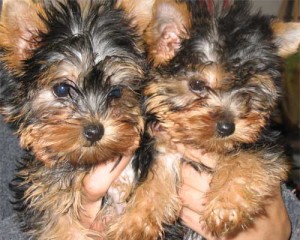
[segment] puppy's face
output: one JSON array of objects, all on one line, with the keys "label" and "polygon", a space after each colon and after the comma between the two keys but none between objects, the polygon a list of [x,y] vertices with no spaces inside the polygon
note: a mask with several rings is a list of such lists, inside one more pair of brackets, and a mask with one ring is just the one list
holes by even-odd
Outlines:
[{"label": "puppy's face", "polygon": [[[157,16],[153,18],[151,28],[158,25],[161,32],[155,42],[169,47],[164,49],[168,52],[163,54],[167,58],[161,59],[162,54],[155,58],[156,54],[148,53],[154,64],[160,66],[152,72],[150,84],[145,89],[147,113],[156,119],[154,126],[155,131],[167,131],[171,136],[173,141],[204,148],[208,150],[217,151],[229,150],[240,144],[254,143],[265,126],[280,94],[281,68],[281,61],[280,56],[295,52],[300,41],[300,24],[287,25],[274,22],[264,16],[258,15],[250,15],[246,2],[241,5],[237,4],[229,9],[225,9],[218,15],[212,15],[205,7],[198,4],[190,3],[184,8],[168,1],[158,1],[162,4],[157,6]],[[168,16],[171,11],[179,13],[184,9],[182,18],[189,16],[188,20],[178,27],[178,22]],[[153,44],[147,49],[163,49],[158,45]],[[284,40],[286,46],[280,46]],[[163,23],[167,23],[165,29]],[[175,48],[169,48],[174,44]],[[154,21],[161,21],[160,24]]]},{"label": "puppy's face", "polygon": [[[1,29],[2,49],[2,59],[6,69],[12,77],[4,82],[4,87],[1,111],[6,117],[7,121],[13,122],[18,124],[22,147],[31,149],[35,156],[49,165],[68,160],[75,165],[89,165],[119,157],[125,154],[132,153],[137,148],[143,128],[143,120],[141,114],[139,96],[139,87],[143,74],[144,63],[141,51],[136,46],[136,37],[119,11],[115,11],[110,3],[100,2],[95,3],[87,1],[79,4],[75,1],[67,1],[60,3],[56,3],[43,7],[39,5],[30,5],[26,2],[22,2],[19,11],[19,16],[14,15],[4,9]],[[6,44],[7,40],[13,37],[18,41],[16,46]],[[7,8],[12,8],[15,3],[7,3]],[[10,30],[12,25],[18,24],[14,30]]]},{"label": "puppy's face", "polygon": [[147,98],[146,104],[148,113],[155,116],[157,119],[160,130],[166,131],[172,136],[173,141],[200,147],[216,151],[222,151],[233,147],[238,144],[255,142],[261,130],[265,126],[266,121],[272,110],[278,93],[274,83],[269,75],[254,75],[250,77],[245,85],[235,85],[240,79],[235,75],[224,72],[220,66],[216,65],[206,65],[200,64],[195,66],[185,68],[184,71],[176,71],[175,75],[169,73],[160,75],[155,75],[153,83],[148,86],[145,91]]}]

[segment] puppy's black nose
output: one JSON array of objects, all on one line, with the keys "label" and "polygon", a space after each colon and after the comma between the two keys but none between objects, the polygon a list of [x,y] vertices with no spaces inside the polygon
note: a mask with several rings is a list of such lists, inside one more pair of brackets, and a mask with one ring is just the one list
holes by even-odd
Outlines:
[{"label": "puppy's black nose", "polygon": [[231,135],[233,132],[234,134],[235,128],[235,124],[233,122],[221,121],[217,123],[217,130],[218,134],[222,137],[225,137]]},{"label": "puppy's black nose", "polygon": [[97,125],[89,125],[84,127],[84,135],[87,140],[93,143],[96,142],[101,139],[104,133],[104,129],[103,125],[99,124]]}]

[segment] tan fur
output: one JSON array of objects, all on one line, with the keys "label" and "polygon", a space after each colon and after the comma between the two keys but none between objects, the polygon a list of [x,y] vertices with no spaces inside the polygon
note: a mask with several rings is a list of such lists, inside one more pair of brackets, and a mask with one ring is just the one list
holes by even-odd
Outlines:
[{"label": "tan fur", "polygon": [[291,22],[287,23],[276,20],[274,20],[272,27],[273,30],[276,37],[276,44],[278,45],[279,49],[279,50],[278,54],[282,57],[286,57],[294,53],[299,49],[300,41],[300,23],[298,22]]},{"label": "tan fur", "polygon": [[273,196],[281,180],[287,178],[288,168],[283,159],[281,164],[275,158],[269,162],[264,160],[264,153],[241,152],[233,156],[227,157],[220,155],[210,186],[210,190],[207,194],[207,203],[202,214],[202,218],[215,235],[219,235],[220,233],[225,234],[228,230],[230,233],[232,228],[240,230],[244,229],[251,225],[253,218],[264,213],[266,206]]},{"label": "tan fur", "polygon": [[[39,14],[43,15],[43,10],[40,4],[34,4],[30,1],[16,1],[4,0],[2,10],[1,16],[0,35],[0,46],[5,49],[8,53],[2,60],[6,61],[11,70],[18,71],[22,64],[22,61],[29,57],[33,49],[37,46],[38,42],[38,37],[39,31],[43,32],[46,31],[45,27],[39,16]],[[20,12],[26,13],[26,15],[19,16]]]},{"label": "tan fur", "polygon": [[217,64],[209,64],[211,65],[203,66],[199,66],[200,69],[197,71],[201,74],[194,76],[194,77],[204,81],[208,84],[206,85],[209,86],[214,89],[222,89],[227,90],[225,89],[230,89],[231,85],[226,84],[226,79],[231,79],[232,75],[224,70],[222,65]]},{"label": "tan fur", "polygon": [[[81,225],[79,212],[84,210],[82,207],[82,195],[80,190],[82,186],[82,180],[86,174],[86,172],[82,170],[71,172],[68,177],[71,179],[62,179],[54,184],[54,182],[47,178],[40,178],[43,176],[52,174],[48,167],[31,167],[29,173],[27,168],[18,173],[19,176],[25,177],[23,184],[31,184],[24,196],[30,204],[30,207],[39,211],[44,211],[44,215],[43,217],[49,224],[38,230],[39,229],[34,230],[34,235],[39,234],[40,235],[39,240],[62,239],[71,240],[76,239],[95,239],[91,237],[99,236],[99,233],[86,229]],[[61,166],[57,166],[56,171],[60,168],[65,168],[62,164]],[[69,184],[70,180],[74,183],[71,185]],[[46,182],[47,179],[50,181]]]}]

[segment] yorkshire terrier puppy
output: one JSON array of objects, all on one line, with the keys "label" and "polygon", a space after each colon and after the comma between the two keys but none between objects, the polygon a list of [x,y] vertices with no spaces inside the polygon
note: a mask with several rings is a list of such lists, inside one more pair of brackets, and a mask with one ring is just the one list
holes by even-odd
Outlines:
[{"label": "yorkshire terrier puppy", "polygon": [[0,24],[1,72],[1,112],[7,122],[16,126],[22,147],[28,151],[28,156],[22,160],[21,167],[12,186],[15,192],[23,230],[33,239],[90,239],[101,234],[81,226],[79,212],[83,211],[81,190],[83,178],[98,164],[116,160],[121,161],[123,156],[132,154],[132,159],[118,183],[110,192],[116,192],[118,196],[111,196],[121,201],[126,198],[132,187],[139,166],[134,160],[134,154],[138,147],[143,133],[144,123],[141,111],[139,87],[142,81],[146,64],[143,51],[135,31],[130,25],[129,19],[119,10],[115,10],[114,1],[94,0],[76,1],[71,0],[47,1],[43,4],[25,0],[13,1],[7,0],[3,5]]},{"label": "yorkshire terrier puppy", "polygon": [[[207,5],[205,1],[186,1],[156,0],[153,6],[152,16],[144,32],[149,58],[156,67],[151,70],[149,81],[144,91],[146,113],[148,117],[148,130],[156,140],[154,159],[147,177],[135,191],[127,207],[126,211],[110,229],[110,239],[137,240],[153,240],[164,235],[163,224],[172,224],[178,218],[181,206],[176,190],[180,180],[180,165],[184,160],[200,171],[206,171],[212,174],[210,190],[206,195],[206,204],[200,220],[215,236],[229,235],[236,231],[244,229],[252,224],[256,217],[265,214],[265,207],[272,199],[281,182],[286,179],[289,168],[281,148],[274,143],[275,137],[273,133],[268,131],[268,120],[280,96],[281,67],[282,57],[296,52],[300,41],[300,23],[284,23],[259,13],[250,14],[250,5],[248,1],[237,1],[232,5]],[[178,144],[207,153],[211,153],[216,156],[217,162],[215,169],[201,163],[201,156],[191,158],[188,152],[184,153],[177,149]],[[144,26],[144,19],[136,18],[137,25]],[[131,9],[134,9],[135,1],[131,1]]]}]

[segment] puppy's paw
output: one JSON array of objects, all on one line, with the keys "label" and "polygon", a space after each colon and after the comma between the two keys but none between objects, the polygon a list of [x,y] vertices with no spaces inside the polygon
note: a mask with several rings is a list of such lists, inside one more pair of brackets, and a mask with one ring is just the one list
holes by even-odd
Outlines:
[{"label": "puppy's paw", "polygon": [[252,223],[255,216],[263,213],[264,209],[264,201],[258,196],[256,191],[244,185],[244,181],[240,179],[235,182],[227,183],[222,189],[218,189],[218,191],[211,190],[207,195],[207,203],[203,212],[203,220],[206,222],[207,226],[212,233],[217,236],[222,236],[247,227]]}]

